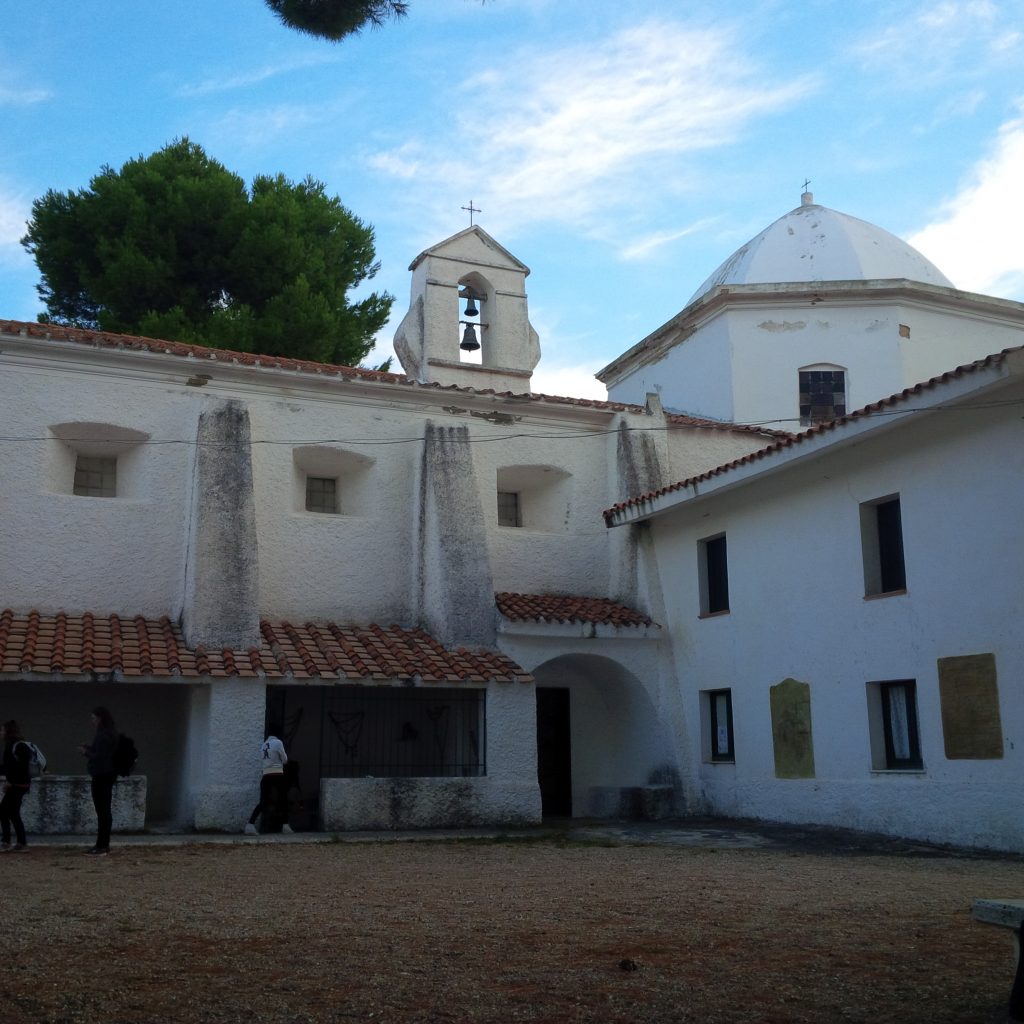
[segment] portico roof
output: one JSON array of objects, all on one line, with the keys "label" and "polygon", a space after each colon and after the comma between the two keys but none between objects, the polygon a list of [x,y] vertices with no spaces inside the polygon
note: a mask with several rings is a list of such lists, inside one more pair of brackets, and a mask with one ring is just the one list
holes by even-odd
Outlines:
[{"label": "portico roof", "polygon": [[563,595],[546,595],[511,593],[496,593],[496,601],[499,612],[509,621],[524,621],[570,623],[589,623],[599,625],[630,626],[651,626],[653,621],[647,616],[627,606],[606,598]]},{"label": "portico roof", "polygon": [[489,649],[446,649],[423,629],[373,625],[356,627],[330,623],[293,624],[285,621],[261,621],[261,644],[248,650],[189,648],[179,625],[169,619],[112,615],[24,612],[0,611],[0,679],[42,675],[70,681],[201,681],[232,677],[278,680],[373,683],[479,684],[489,682],[532,682],[532,676],[501,652]]}]

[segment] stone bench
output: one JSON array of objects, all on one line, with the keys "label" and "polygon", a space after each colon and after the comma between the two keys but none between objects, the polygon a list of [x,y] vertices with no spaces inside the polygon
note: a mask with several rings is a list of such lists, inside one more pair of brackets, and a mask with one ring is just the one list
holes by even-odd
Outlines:
[{"label": "stone bench", "polygon": [[1014,1021],[1024,1021],[1024,961],[1021,956],[1024,921],[1024,899],[979,899],[974,902],[972,909],[972,917],[979,922],[1010,929],[1013,933],[1017,963],[1016,973],[1010,994],[1009,1007],[1009,1018]]},{"label": "stone bench", "polygon": [[[21,815],[28,833],[86,835],[96,832],[97,823],[91,795],[90,778],[86,776],[45,774],[32,780],[31,789],[22,802]],[[147,780],[145,776],[133,775],[118,780],[114,788],[112,806],[113,832],[132,832],[143,831],[145,827]]]}]

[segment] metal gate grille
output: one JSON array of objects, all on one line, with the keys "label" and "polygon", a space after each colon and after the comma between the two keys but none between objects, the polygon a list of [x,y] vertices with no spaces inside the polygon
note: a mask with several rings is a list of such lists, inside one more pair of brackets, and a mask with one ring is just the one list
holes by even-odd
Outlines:
[{"label": "metal gate grille", "polygon": [[484,715],[484,691],[480,689],[403,689],[342,686],[325,688],[322,718],[321,776],[339,778],[374,777],[471,777],[485,775]]}]

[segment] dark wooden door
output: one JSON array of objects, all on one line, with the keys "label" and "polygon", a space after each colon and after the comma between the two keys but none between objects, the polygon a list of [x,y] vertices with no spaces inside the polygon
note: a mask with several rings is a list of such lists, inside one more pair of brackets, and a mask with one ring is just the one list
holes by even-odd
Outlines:
[{"label": "dark wooden door", "polygon": [[570,694],[567,688],[537,687],[537,743],[538,779],[542,802],[542,813],[544,817],[570,817],[572,812],[571,745],[570,720]]}]

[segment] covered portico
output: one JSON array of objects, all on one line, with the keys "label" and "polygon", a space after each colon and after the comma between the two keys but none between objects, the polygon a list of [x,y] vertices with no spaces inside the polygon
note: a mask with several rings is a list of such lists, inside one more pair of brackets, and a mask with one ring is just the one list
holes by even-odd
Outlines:
[{"label": "covered portico", "polygon": [[498,594],[498,606],[503,618],[498,632],[501,649],[531,671],[537,686],[538,772],[544,816],[655,819],[682,813],[688,804],[687,760],[679,746],[687,731],[681,727],[683,711],[679,691],[664,674],[661,628],[644,614],[608,599],[542,595]]},{"label": "covered portico", "polygon": [[318,812],[307,825],[338,829],[385,828],[534,823],[541,819],[536,773],[534,684],[531,676],[496,650],[446,649],[423,630],[262,621],[260,646],[244,651],[189,648],[178,624],[166,619],[6,612],[0,613],[0,690],[7,717],[17,717],[48,756],[54,773],[83,773],[76,746],[89,738],[89,710],[98,703],[111,707],[120,728],[134,736],[141,756],[136,770],[150,781],[145,824],[202,830],[241,831],[258,793],[259,765],[256,754],[269,717],[279,716],[297,755],[306,760],[305,781]]}]

